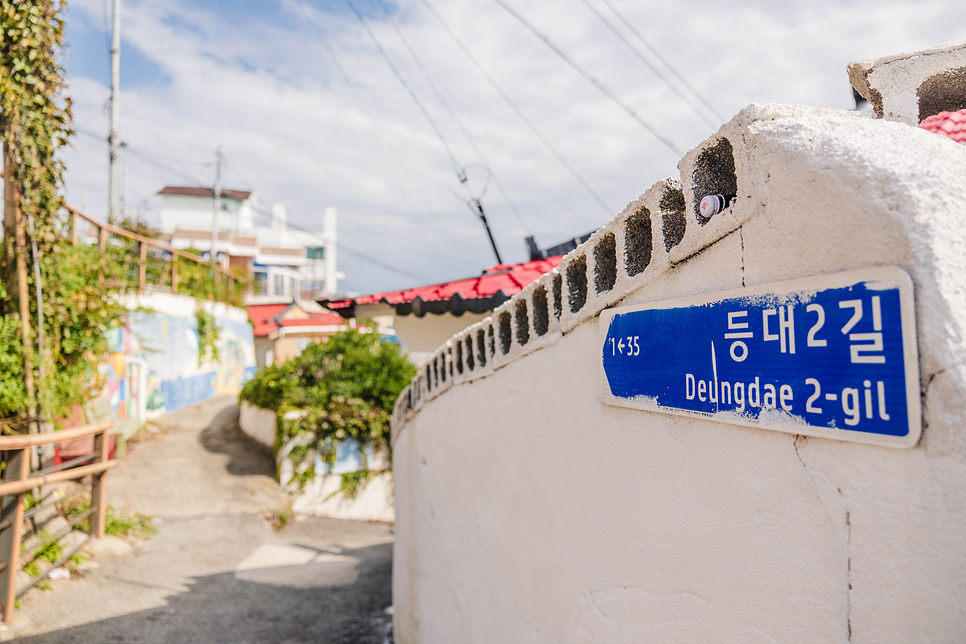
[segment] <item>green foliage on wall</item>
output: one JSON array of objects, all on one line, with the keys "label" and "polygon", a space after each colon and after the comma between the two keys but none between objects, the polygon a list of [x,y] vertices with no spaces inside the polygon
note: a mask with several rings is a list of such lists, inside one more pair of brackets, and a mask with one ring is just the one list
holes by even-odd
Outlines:
[{"label": "green foliage on wall", "polygon": [[[314,449],[330,467],[335,463],[337,445],[349,439],[357,441],[362,448],[363,471],[368,471],[365,456],[367,449],[389,449],[390,417],[396,399],[415,374],[416,369],[396,344],[381,342],[378,334],[347,330],[331,336],[328,341],[310,345],[295,359],[282,365],[264,368],[244,386],[240,396],[242,401],[277,412],[276,450],[295,441],[287,456],[295,467],[297,484],[313,477],[315,472],[303,463]],[[358,474],[349,481],[352,495],[371,477],[367,474]]]},{"label": "green foliage on wall", "polygon": [[62,179],[63,163],[56,158],[56,151],[67,142],[68,136],[72,134],[70,100],[61,96],[66,85],[63,71],[58,60],[64,44],[64,22],[60,15],[62,4],[53,0],[32,0],[28,2],[0,2],[0,29],[3,35],[0,51],[0,110],[3,116],[0,138],[13,157],[16,174],[15,180],[20,189],[20,207],[24,217],[32,217],[35,225],[35,240],[43,247],[56,242],[61,236],[54,226],[56,214],[61,205],[59,190]]},{"label": "green foliage on wall", "polygon": [[93,246],[72,246],[68,243],[60,243],[41,256],[41,266],[44,290],[46,381],[40,384],[41,404],[56,416],[65,415],[71,405],[83,403],[100,385],[98,368],[108,350],[106,330],[119,324],[128,311],[120,302],[121,294],[136,289],[136,283],[126,278],[123,265],[108,253],[102,253]]},{"label": "green foliage on wall", "polygon": [[[26,259],[31,329],[29,344],[35,370],[36,394],[43,415],[49,418],[64,414],[71,404],[82,402],[89,390],[97,386],[97,368],[107,349],[105,331],[125,313],[118,296],[133,285],[116,247],[102,253],[96,247],[73,247],[69,242],[60,193],[63,165],[56,155],[72,133],[70,100],[62,95],[65,88],[64,74],[59,62],[64,42],[62,3],[55,0],[0,3],[0,32],[4,33],[0,53],[0,137],[6,149],[6,179],[20,197],[11,202],[20,211],[29,243],[22,248],[14,248],[14,208],[5,208],[2,270],[5,289],[0,295],[0,416],[7,427],[25,419],[30,392],[25,392],[25,340],[22,336],[19,301],[15,296],[17,254]],[[39,265],[43,294],[43,320],[38,312],[34,261]],[[38,326],[43,324],[45,344],[40,351]],[[30,242],[36,244],[37,255],[31,252]]]},{"label": "green foliage on wall", "polygon": [[[19,338],[19,323],[14,317],[2,316],[0,320],[0,419],[13,415],[26,408],[27,402],[27,397],[24,385],[23,372],[24,366],[22,344]],[[0,282],[0,299],[6,299],[6,289]]]},{"label": "green foliage on wall", "polygon": [[202,301],[197,301],[195,311],[196,325],[199,341],[199,347],[198,362],[200,366],[207,357],[214,361],[218,361],[220,356],[217,345],[219,338],[219,330],[217,324],[213,315],[203,308]]}]

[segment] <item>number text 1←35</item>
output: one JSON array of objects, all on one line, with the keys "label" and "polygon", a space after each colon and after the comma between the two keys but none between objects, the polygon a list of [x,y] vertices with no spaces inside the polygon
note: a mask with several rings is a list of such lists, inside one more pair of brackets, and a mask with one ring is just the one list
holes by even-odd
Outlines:
[{"label": "number text 1\u219035", "polygon": [[902,447],[914,446],[922,434],[912,281],[902,269],[887,267],[827,275],[610,310],[601,313],[603,401],[618,406],[696,416],[787,432]]}]

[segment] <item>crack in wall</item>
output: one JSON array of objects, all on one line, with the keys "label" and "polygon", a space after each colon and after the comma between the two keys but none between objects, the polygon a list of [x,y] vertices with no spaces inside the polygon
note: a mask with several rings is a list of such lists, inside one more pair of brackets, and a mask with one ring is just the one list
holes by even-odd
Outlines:
[{"label": "crack in wall", "polygon": [[743,226],[739,226],[738,229],[740,243],[741,253],[741,283],[742,287],[745,287],[745,265],[744,254],[743,231],[742,233]]},{"label": "crack in wall", "polygon": [[[851,614],[852,603],[851,598],[852,591],[851,568],[851,516],[841,489],[829,480],[829,484],[833,487],[840,502],[844,513],[844,551],[846,562],[847,578],[846,609],[846,621],[847,641],[851,642],[852,635]],[[826,513],[827,517],[832,524],[832,517],[819,493],[819,487],[811,472],[805,463],[799,451],[799,440],[806,441],[806,437],[802,435],[796,435],[793,444],[794,452],[806,475],[814,488],[817,500]]]}]

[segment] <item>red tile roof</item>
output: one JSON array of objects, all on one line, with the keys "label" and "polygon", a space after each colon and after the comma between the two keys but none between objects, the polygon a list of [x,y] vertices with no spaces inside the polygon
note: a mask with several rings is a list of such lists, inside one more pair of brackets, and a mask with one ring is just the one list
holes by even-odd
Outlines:
[{"label": "red tile roof", "polygon": [[[213,188],[192,187],[178,186],[166,186],[157,194],[166,195],[193,196],[198,197],[213,198],[214,194]],[[226,189],[222,189],[221,194],[222,198],[238,200],[245,200],[249,198],[252,193],[249,191]]]},{"label": "red tile roof", "polygon": [[280,319],[282,315],[296,304],[266,304],[264,305],[251,305],[247,307],[249,317],[253,325],[253,335],[258,337],[267,336],[281,327],[316,326],[340,326],[345,323],[343,317],[334,313],[325,313],[309,312],[309,319]]},{"label": "red tile roof", "polygon": [[920,127],[934,133],[943,135],[958,143],[966,143],[966,109],[953,112],[941,112],[925,119],[920,123]]},{"label": "red tile roof", "polygon": [[467,300],[489,298],[501,291],[507,298],[517,293],[544,274],[559,265],[562,255],[545,259],[510,265],[497,265],[487,269],[480,276],[434,285],[390,292],[378,293],[326,304],[329,309],[341,309],[353,305],[377,303],[383,302],[391,304],[410,303],[418,297],[424,302],[448,300],[458,295]]}]

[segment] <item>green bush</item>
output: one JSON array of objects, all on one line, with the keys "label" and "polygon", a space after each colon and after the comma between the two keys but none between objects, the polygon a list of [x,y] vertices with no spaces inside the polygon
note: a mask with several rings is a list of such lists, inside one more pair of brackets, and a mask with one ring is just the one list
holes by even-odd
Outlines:
[{"label": "green bush", "polygon": [[282,406],[284,397],[289,387],[288,380],[293,362],[289,362],[282,365],[265,367],[256,373],[254,377],[244,385],[240,393],[240,399],[261,408],[276,411]]},{"label": "green bush", "polygon": [[[332,335],[327,341],[310,345],[297,358],[283,365],[263,368],[243,389],[239,398],[254,405],[275,411],[278,415],[276,441],[277,448],[297,437],[309,434],[305,447],[316,449],[330,465],[334,462],[336,445],[348,439],[357,440],[365,453],[367,447],[380,448],[389,446],[389,420],[395,400],[417,371],[397,344],[382,342],[377,334],[348,330]],[[301,412],[297,418],[285,419],[283,414],[294,409]],[[291,456],[298,456],[298,449]]]}]

